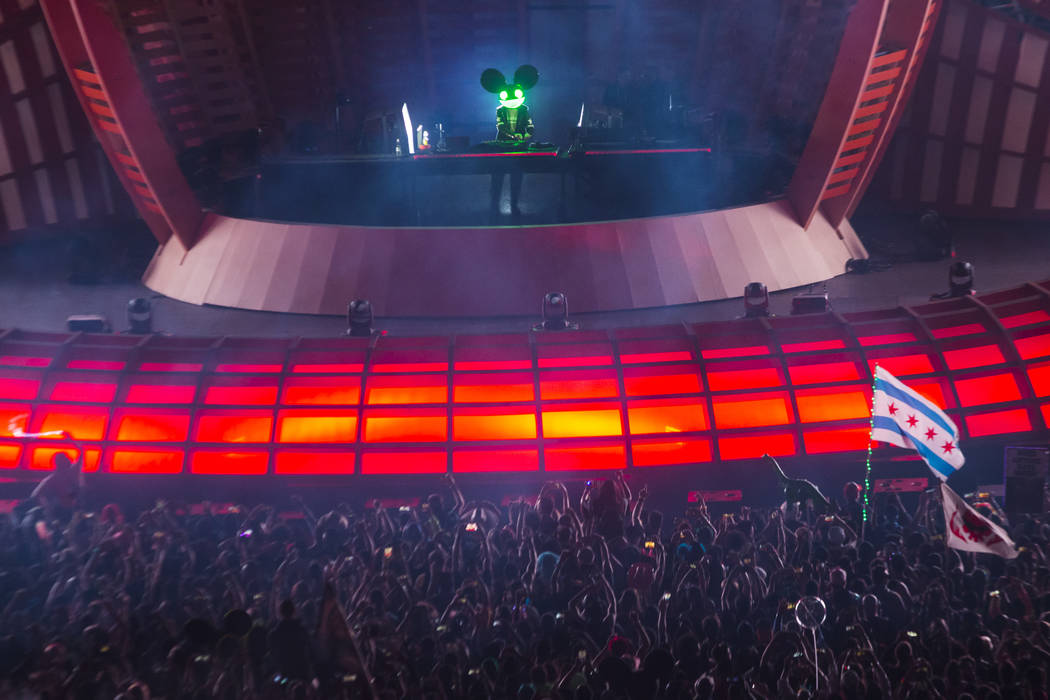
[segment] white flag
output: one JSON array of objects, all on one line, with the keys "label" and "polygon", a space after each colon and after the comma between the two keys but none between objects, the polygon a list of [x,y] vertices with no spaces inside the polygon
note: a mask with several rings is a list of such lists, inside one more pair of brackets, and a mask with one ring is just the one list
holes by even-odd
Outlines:
[{"label": "white flag", "polygon": [[875,375],[871,439],[917,451],[938,478],[943,481],[963,466],[965,460],[958,445],[959,433],[957,426],[940,408],[913,389],[904,384],[882,367],[877,367]]},{"label": "white flag", "polygon": [[941,488],[946,528],[947,545],[952,548],[964,551],[987,553],[994,554],[1007,559],[1012,559],[1018,556],[1016,546],[1003,529],[978,513],[942,481]]}]

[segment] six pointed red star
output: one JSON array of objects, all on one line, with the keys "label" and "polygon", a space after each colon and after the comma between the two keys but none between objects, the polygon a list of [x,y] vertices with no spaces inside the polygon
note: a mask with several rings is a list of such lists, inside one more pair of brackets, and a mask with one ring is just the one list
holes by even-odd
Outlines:
[{"label": "six pointed red star", "polygon": [[917,418],[913,415],[907,419],[908,426],[914,428],[915,426],[918,422]]},{"label": "six pointed red star", "polygon": [[954,448],[954,446],[951,442],[947,441],[942,446],[943,451],[946,453],[951,453]]},{"label": "six pointed red star", "polygon": [[926,438],[931,441],[934,439],[937,434],[935,430],[931,428],[926,431]]},{"label": "six pointed red star", "polygon": [[898,410],[899,410],[895,405],[892,401],[888,408],[890,415],[895,415]]}]

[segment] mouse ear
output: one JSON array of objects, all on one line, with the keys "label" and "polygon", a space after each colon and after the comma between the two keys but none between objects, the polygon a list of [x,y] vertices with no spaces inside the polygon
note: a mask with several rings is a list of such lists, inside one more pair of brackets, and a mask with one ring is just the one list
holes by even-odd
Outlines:
[{"label": "mouse ear", "polygon": [[515,72],[514,79],[516,84],[527,90],[532,88],[538,81],[539,76],[538,71],[534,66],[526,64],[519,67]]},{"label": "mouse ear", "polygon": [[506,84],[506,78],[498,69],[489,68],[482,73],[480,82],[483,88],[490,93],[499,93]]}]

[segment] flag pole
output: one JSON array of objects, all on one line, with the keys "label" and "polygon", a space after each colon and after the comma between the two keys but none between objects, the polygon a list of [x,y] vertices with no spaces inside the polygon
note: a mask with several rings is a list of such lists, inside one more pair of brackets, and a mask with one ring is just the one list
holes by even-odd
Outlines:
[{"label": "flag pole", "polygon": [[862,496],[862,512],[861,531],[859,541],[864,542],[866,526],[869,519],[870,505],[871,473],[871,462],[872,456],[875,407],[875,389],[877,381],[877,377],[878,363],[876,362],[873,369],[871,408],[869,419],[869,438],[867,448],[864,481]]}]

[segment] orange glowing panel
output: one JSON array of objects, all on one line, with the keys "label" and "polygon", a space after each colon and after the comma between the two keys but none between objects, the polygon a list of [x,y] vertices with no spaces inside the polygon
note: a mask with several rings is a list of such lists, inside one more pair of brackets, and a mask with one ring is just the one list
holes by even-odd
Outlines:
[{"label": "orange glowing panel", "polygon": [[[54,469],[53,458],[57,453],[62,452],[74,461],[79,457],[77,450],[72,448],[35,447],[31,450],[29,469],[39,471],[48,471]],[[98,470],[101,453],[100,449],[85,449],[84,454],[84,465],[81,471],[88,472],[94,472]]]},{"label": "orange glowing panel", "polygon": [[700,393],[702,389],[700,377],[695,366],[681,365],[656,368],[627,368],[623,369],[625,389],[627,396],[653,396]]},{"label": "orange glowing panel", "polygon": [[858,337],[858,342],[864,347],[883,345],[913,342],[917,341],[914,333],[897,333],[895,334],[882,334]]},{"label": "orange glowing panel", "polygon": [[544,400],[586,399],[615,397],[619,395],[619,383],[614,370],[577,370],[573,371],[546,371],[540,373],[540,397]]},{"label": "orange glowing panel", "polygon": [[700,400],[666,399],[655,399],[628,402],[628,412],[629,428],[632,435],[688,432],[709,430],[705,403]]},{"label": "orange glowing panel", "polygon": [[216,383],[205,388],[204,403],[210,405],[272,405],[276,402],[278,391],[277,383],[266,383],[247,382],[234,384]]},{"label": "orange glowing panel", "polygon": [[328,452],[282,451],[275,454],[275,473],[281,475],[317,475],[352,474],[354,470],[355,454],[349,451]]},{"label": "orange glowing panel", "polygon": [[869,442],[870,428],[866,427],[851,428],[830,430],[813,430],[805,431],[803,435],[803,443],[807,454],[817,454],[866,450]]},{"label": "orange glowing panel", "polygon": [[625,447],[621,444],[615,445],[571,446],[547,446],[544,451],[545,471],[602,470],[614,470],[626,468],[626,456]]},{"label": "orange glowing panel", "polygon": [[82,359],[74,359],[67,362],[67,368],[75,370],[99,370],[118,371],[123,369],[126,363],[123,361],[113,361]]},{"label": "orange glowing panel", "polygon": [[128,386],[125,398],[125,403],[138,404],[184,404],[191,403],[196,392],[196,387],[192,385],[160,384],[132,384]]},{"label": "orange glowing panel", "polygon": [[98,408],[63,406],[38,407],[34,417],[32,432],[44,432],[64,430],[70,433],[74,438],[82,440],[103,440],[108,417],[108,409]]},{"label": "orange glowing panel", "polygon": [[86,403],[111,403],[115,397],[117,388],[116,382],[107,383],[62,381],[57,381],[53,387],[48,398],[55,401],[70,401]]},{"label": "orange glowing panel", "polygon": [[115,439],[119,441],[150,442],[181,442],[186,440],[189,431],[190,419],[189,413],[163,412],[135,413],[130,412],[119,412],[115,418]]},{"label": "orange glowing panel", "polygon": [[139,369],[147,372],[151,371],[158,372],[200,372],[203,367],[203,363],[183,363],[161,362],[142,362]]},{"label": "orange glowing panel", "polygon": [[107,459],[109,463],[109,472],[114,473],[137,474],[177,474],[182,472],[184,459],[183,451],[137,450],[112,450],[107,453]]},{"label": "orange glowing panel", "polygon": [[32,408],[29,404],[0,404],[0,436],[12,436],[16,432],[26,432]]},{"label": "orange glowing panel", "polygon": [[215,372],[232,373],[248,373],[252,374],[279,373],[284,365],[275,363],[244,364],[236,363],[220,363],[215,368]]},{"label": "orange glowing panel", "polygon": [[742,436],[720,437],[718,441],[719,455],[722,460],[747,459],[759,458],[766,454],[773,456],[794,455],[797,451],[795,436],[790,433],[767,433]]},{"label": "orange glowing panel", "polygon": [[367,452],[362,455],[361,474],[432,474],[446,473],[448,468],[448,460],[446,452],[420,452]]},{"label": "orange glowing panel", "polygon": [[945,350],[943,354],[946,364],[950,369],[955,370],[999,364],[1006,361],[998,345],[985,345],[962,349],[952,350]]},{"label": "orange glowing panel", "polygon": [[195,474],[210,475],[262,475],[267,473],[269,454],[263,451],[237,452],[194,450],[192,454],[190,471]]},{"label": "orange glowing panel", "polygon": [[276,441],[282,443],[342,443],[356,441],[357,417],[356,411],[292,411],[284,410],[279,412],[278,417]]},{"label": "orange glowing panel", "polygon": [[6,366],[25,367],[46,367],[51,363],[51,358],[45,357],[17,356],[4,355],[0,357],[0,365]]},{"label": "orange glowing panel", "polygon": [[1015,338],[1014,343],[1018,352],[1022,358],[1026,360],[1043,357],[1050,356],[1050,333],[1046,334],[1038,335],[1022,338]]},{"label": "orange glowing panel", "polygon": [[498,410],[490,409],[456,409],[453,418],[453,438],[458,441],[479,440],[535,439],[537,431],[535,413],[531,408]]},{"label": "orange glowing panel", "polygon": [[868,417],[871,411],[871,399],[864,387],[853,386],[840,388],[819,390],[800,390],[795,393],[800,422],[805,423],[823,422]]},{"label": "orange glowing panel", "polygon": [[17,400],[31,400],[36,398],[39,388],[40,382],[38,379],[34,379],[15,377],[0,377],[0,399]]},{"label": "orange glowing panel", "polygon": [[793,385],[802,385],[856,380],[860,379],[857,363],[850,361],[837,361],[835,362],[789,365],[788,372]]},{"label": "orange glowing panel", "polygon": [[623,434],[621,409],[611,404],[576,404],[572,405],[546,405],[542,410],[543,431],[546,438],[619,436]]},{"label": "orange glowing panel", "polygon": [[705,359],[713,359],[736,358],[768,355],[770,352],[768,346],[752,346],[729,348],[719,348],[705,349],[701,350],[701,356]]},{"label": "orange glowing panel", "polygon": [[977,323],[970,323],[961,325],[938,328],[931,329],[931,334],[934,338],[941,339],[971,335],[985,332],[984,326]]},{"label": "orange glowing panel", "polygon": [[363,434],[363,441],[372,443],[393,442],[430,442],[447,440],[447,415],[445,410],[404,409],[406,410],[381,411],[375,410],[365,412]]},{"label": "orange glowing panel", "polygon": [[1022,398],[1014,374],[1007,373],[983,377],[966,379],[956,379],[954,385],[961,405],[965,407],[1018,400]]},{"label": "orange glowing panel", "polygon": [[458,450],[453,453],[453,471],[459,473],[508,472],[516,472],[537,471],[539,467],[539,456],[537,450],[521,449],[519,450]]},{"label": "orange glowing panel", "polygon": [[633,440],[632,445],[633,464],[637,467],[646,467],[709,462],[713,460],[711,440],[703,438],[684,437],[676,440]]},{"label": "orange glowing panel", "polygon": [[1040,397],[1050,396],[1050,363],[1044,363],[1042,364],[1029,366],[1027,370],[1028,377],[1033,389],[1035,396]]},{"label": "orange glowing panel", "polygon": [[883,367],[893,375],[899,377],[930,373],[935,371],[929,356],[924,354],[914,354],[875,358],[868,358],[868,364],[873,372],[876,365]]},{"label": "orange glowing panel", "polygon": [[1050,320],[1050,314],[1045,310],[1039,310],[1005,317],[999,319],[1005,328],[1012,328],[1043,323]]},{"label": "orange glowing panel", "polygon": [[792,423],[792,412],[787,395],[780,392],[771,393],[713,397],[713,405],[715,424],[719,430],[725,429],[780,425]]},{"label": "orange glowing panel", "polygon": [[281,402],[288,405],[354,405],[358,403],[360,396],[360,379],[356,377],[290,377],[285,379]]},{"label": "orange glowing panel", "polygon": [[965,420],[968,432],[971,438],[993,435],[1031,431],[1032,427],[1027,410],[1022,408],[966,416]]},{"label": "orange glowing panel", "polygon": [[447,378],[443,375],[419,375],[417,376],[371,376],[367,379],[365,393],[365,402],[370,405],[423,404],[446,403],[448,395]]},{"label": "orange glowing panel", "polygon": [[12,469],[17,467],[22,453],[22,446],[14,444],[0,444],[0,469]]},{"label": "orange glowing panel", "polygon": [[453,398],[456,403],[503,403],[527,401],[534,401],[535,393],[533,374],[515,373],[501,374],[455,374],[453,381]]},{"label": "orange glowing panel", "polygon": [[828,340],[792,343],[785,343],[781,345],[782,351],[789,354],[794,353],[811,352],[835,349],[844,349],[845,345],[844,341],[839,339]]},{"label": "orange glowing panel", "polygon": [[242,412],[202,412],[198,416],[193,438],[197,442],[262,443],[269,442],[273,421],[272,413],[265,411],[246,411]]},{"label": "orange glowing panel", "polygon": [[714,366],[709,366],[706,374],[709,388],[713,391],[745,390],[750,389],[783,386],[784,382],[781,371],[773,367],[758,367],[747,369],[723,370],[718,369]]},{"label": "orange glowing panel", "polygon": [[588,343],[586,344],[568,344],[564,345],[556,344],[542,345],[537,348],[539,368],[579,367],[608,365],[612,364],[612,348],[610,343]]}]

